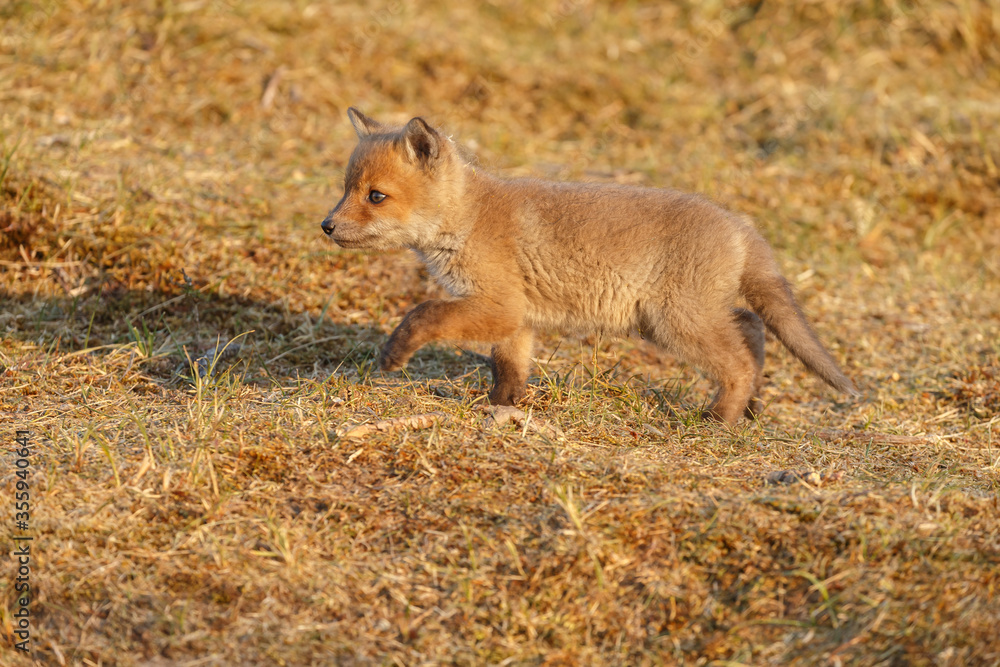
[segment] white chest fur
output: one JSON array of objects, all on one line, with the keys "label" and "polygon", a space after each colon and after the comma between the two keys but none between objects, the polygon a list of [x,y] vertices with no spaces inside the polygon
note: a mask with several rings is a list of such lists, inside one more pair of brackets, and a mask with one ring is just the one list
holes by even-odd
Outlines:
[{"label": "white chest fur", "polygon": [[455,251],[448,249],[434,249],[430,250],[414,250],[435,280],[454,297],[459,298],[469,296],[474,290],[473,282],[468,274],[464,271]]}]

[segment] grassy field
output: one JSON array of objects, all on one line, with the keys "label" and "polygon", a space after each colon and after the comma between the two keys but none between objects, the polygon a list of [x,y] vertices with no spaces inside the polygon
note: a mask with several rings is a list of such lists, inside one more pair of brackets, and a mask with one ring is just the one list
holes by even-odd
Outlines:
[{"label": "grassy field", "polygon": [[[1000,654],[1000,2],[628,2],[495,0],[485,3],[391,0],[369,4],[286,2],[29,2],[0,4],[0,352],[0,541],[13,553],[15,536],[31,536],[31,655],[18,653],[14,560],[0,567],[0,665],[831,664],[998,665]],[[499,174],[635,183],[699,191],[757,220],[819,334],[864,394],[846,401],[813,377],[775,341],[769,341],[764,414],[736,432],[696,419],[712,390],[705,378],[641,341],[542,335],[522,421],[498,425],[482,410],[490,376],[482,345],[437,345],[420,351],[404,373],[380,374],[372,355],[409,308],[440,291],[409,252],[369,255],[337,249],[318,226],[340,195],[344,166],[356,139],[344,111],[353,104],[381,120],[427,117]],[[16,429],[30,430],[30,518],[26,531],[15,523]],[[413,423],[351,432],[351,427],[423,415]]]}]

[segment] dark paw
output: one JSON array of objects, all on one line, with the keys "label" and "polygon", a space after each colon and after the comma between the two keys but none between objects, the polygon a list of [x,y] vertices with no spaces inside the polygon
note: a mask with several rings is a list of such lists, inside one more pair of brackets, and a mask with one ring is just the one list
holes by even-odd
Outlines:
[{"label": "dark paw", "polygon": [[744,417],[751,420],[755,420],[762,414],[763,406],[763,402],[758,398],[753,398],[746,407],[744,413]]},{"label": "dark paw", "polygon": [[401,357],[392,350],[390,345],[388,344],[381,349],[378,362],[379,369],[384,372],[391,372],[400,370],[405,366],[407,359]]},{"label": "dark paw", "polygon": [[714,409],[706,409],[701,414],[701,418],[706,421],[719,423],[728,427],[731,429],[735,428],[739,418],[739,414],[728,416]]},{"label": "dark paw", "polygon": [[526,390],[522,387],[511,387],[495,386],[491,391],[489,395],[489,402],[494,405],[514,406],[524,398]]},{"label": "dark paw", "polygon": [[702,420],[706,421],[717,422],[725,423],[725,419],[718,413],[711,409],[703,410],[700,416]]}]

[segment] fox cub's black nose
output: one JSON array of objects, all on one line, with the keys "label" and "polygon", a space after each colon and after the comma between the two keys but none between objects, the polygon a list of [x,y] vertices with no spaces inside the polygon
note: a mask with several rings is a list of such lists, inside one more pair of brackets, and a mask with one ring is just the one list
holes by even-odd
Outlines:
[{"label": "fox cub's black nose", "polygon": [[335,224],[332,219],[328,217],[329,218],[324,219],[321,225],[323,231],[327,236],[331,235],[335,227]]}]

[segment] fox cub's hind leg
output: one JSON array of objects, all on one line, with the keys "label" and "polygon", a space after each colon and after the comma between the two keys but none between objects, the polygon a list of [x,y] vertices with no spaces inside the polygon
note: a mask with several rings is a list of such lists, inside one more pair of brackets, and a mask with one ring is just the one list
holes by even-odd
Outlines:
[{"label": "fox cub's hind leg", "polygon": [[734,425],[751,404],[761,377],[759,360],[763,352],[763,335],[759,328],[760,320],[751,311],[722,309],[717,312],[703,311],[695,313],[676,308],[667,308],[659,313],[650,313],[647,320],[653,342],[675,353],[690,364],[704,371],[718,383],[718,391],[702,417]]},{"label": "fox cub's hind leg", "polygon": [[752,396],[747,405],[743,415],[749,419],[753,419],[761,413],[763,405],[759,397],[760,388],[763,382],[763,366],[765,358],[765,330],[762,320],[750,310],[739,308],[733,310],[734,317],[743,335],[744,340],[754,359],[757,370],[753,390]]},{"label": "fox cub's hind leg", "polygon": [[489,395],[490,404],[513,406],[524,397],[528,378],[533,338],[533,332],[525,327],[512,336],[494,345],[492,349],[491,367],[494,381],[494,385]]}]

